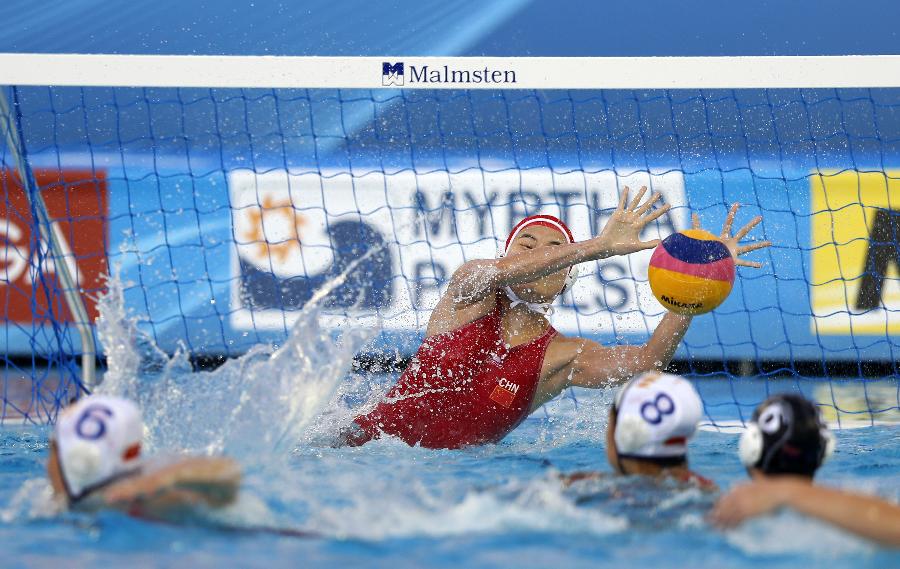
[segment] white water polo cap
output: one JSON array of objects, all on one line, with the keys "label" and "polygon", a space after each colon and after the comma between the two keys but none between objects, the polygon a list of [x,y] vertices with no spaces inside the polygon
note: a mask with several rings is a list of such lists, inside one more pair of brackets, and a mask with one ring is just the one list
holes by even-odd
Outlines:
[{"label": "white water polo cap", "polygon": [[143,436],[143,425],[140,411],[133,402],[119,397],[93,395],[79,401],[65,410],[59,418],[53,434],[57,449],[60,468],[69,499],[73,502],[84,497],[93,490],[113,480],[138,468]]},{"label": "white water polo cap", "polygon": [[687,452],[687,442],[695,433],[703,412],[703,405],[698,393],[689,381],[679,376],[655,372],[647,372],[632,379],[621,388],[617,395],[614,406],[616,418],[614,441],[620,458],[659,459],[685,457]]}]

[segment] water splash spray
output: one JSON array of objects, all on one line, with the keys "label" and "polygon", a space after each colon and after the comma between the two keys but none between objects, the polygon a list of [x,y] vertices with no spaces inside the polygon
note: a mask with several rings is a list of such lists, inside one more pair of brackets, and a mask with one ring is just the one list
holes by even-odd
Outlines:
[{"label": "water splash spray", "polygon": [[107,356],[108,370],[96,392],[126,397],[136,401],[144,413],[146,442],[149,449],[212,454],[224,452],[241,459],[286,456],[313,421],[331,401],[350,368],[355,355],[379,330],[347,327],[339,338],[318,325],[320,302],[346,279],[348,274],[378,249],[372,249],[349,265],[345,271],[324,285],[299,313],[286,341],[276,350],[269,346],[256,346],[243,356],[230,360],[213,371],[194,372],[186,352],[182,348],[170,356],[159,349],[148,336],[139,330],[137,319],[126,314],[123,284],[118,276],[107,278],[107,291],[99,300],[98,334]]}]

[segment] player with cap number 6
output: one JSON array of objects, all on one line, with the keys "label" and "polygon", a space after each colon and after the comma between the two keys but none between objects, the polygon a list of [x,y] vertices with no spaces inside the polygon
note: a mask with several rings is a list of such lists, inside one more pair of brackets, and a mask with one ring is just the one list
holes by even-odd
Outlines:
[{"label": "player with cap number 6", "polygon": [[[456,448],[499,441],[523,421],[526,416],[570,386],[598,388],[624,381],[642,372],[666,368],[692,320],[690,315],[667,313],[645,345],[606,347],[587,339],[559,335],[546,318],[552,302],[574,284],[576,265],[657,247],[659,240],[641,241],[642,229],[668,211],[669,205],[653,209],[660,197],[657,193],[645,201],[646,187],[631,200],[626,186],[617,207],[598,236],[578,243],[564,222],[550,215],[533,215],[519,222],[511,231],[498,258],[469,261],[458,268],[428,321],[425,340],[395,385],[371,412],[358,416],[341,434],[338,444],[360,445],[385,434],[400,438],[409,444],[433,448]],[[769,244],[740,247],[737,243],[762,219],[757,217],[731,237],[731,227],[737,211],[737,204],[730,210],[721,238],[734,257]]]},{"label": "player with cap number 6", "polygon": [[179,457],[167,462],[146,460],[142,455],[143,425],[139,408],[130,401],[117,397],[94,395],[80,400],[63,411],[51,435],[47,471],[55,496],[65,507],[85,510],[116,509],[138,517],[171,521],[192,513],[199,508],[216,508],[229,505],[235,500],[241,477],[239,467],[231,459],[211,457]]},{"label": "player with cap number 6", "polygon": [[739,455],[753,482],[737,486],[719,500],[710,516],[713,523],[724,528],[734,527],[746,520],[785,507],[816,518],[858,535],[889,546],[900,547],[900,507],[876,497],[815,485],[813,478],[818,469],[832,455],[836,440],[823,422],[815,404],[796,394],[780,394],[769,398],[756,409],[739,442]]}]

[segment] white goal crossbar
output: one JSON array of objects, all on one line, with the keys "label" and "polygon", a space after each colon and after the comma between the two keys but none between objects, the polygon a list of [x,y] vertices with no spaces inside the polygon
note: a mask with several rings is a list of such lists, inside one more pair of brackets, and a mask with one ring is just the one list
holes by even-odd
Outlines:
[{"label": "white goal crossbar", "polygon": [[378,57],[213,56],[64,54],[5,54],[0,54],[0,85],[139,87],[262,88],[359,88],[570,89],[812,88],[900,87],[900,55],[683,57]]}]

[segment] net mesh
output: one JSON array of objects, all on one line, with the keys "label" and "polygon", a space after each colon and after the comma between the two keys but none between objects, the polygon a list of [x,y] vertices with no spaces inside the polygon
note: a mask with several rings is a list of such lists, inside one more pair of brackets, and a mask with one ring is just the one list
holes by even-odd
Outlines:
[{"label": "net mesh", "polygon": [[[344,272],[348,277],[325,298],[323,320],[332,327],[381,324],[384,331],[369,351],[401,358],[414,352],[435,301],[455,269],[467,259],[491,257],[520,217],[541,212],[562,216],[581,240],[598,233],[625,185],[659,191],[672,210],[646,230],[647,239],[687,228],[691,211],[699,214],[705,227],[718,233],[730,203],[743,203],[738,222],[764,216],[752,237],[774,241],[774,246],[748,256],[765,264],[761,270],[740,269],[733,293],[716,312],[695,318],[673,368],[695,377],[719,378],[700,387],[711,423],[744,418],[779,381],[817,398],[832,419],[892,420],[900,411],[895,359],[900,301],[897,209],[900,205],[900,91],[892,89],[571,91],[561,90],[335,90],[68,88],[9,88],[28,163],[65,241],[64,257],[74,271],[92,319],[105,273],[118,266],[128,308],[157,347],[172,353],[181,346],[197,357],[235,357],[257,344],[282,342],[297,312],[322,285]],[[1,421],[52,421],[61,404],[77,394],[79,345],[46,244],[37,234],[10,147],[2,149],[4,363]],[[648,253],[587,264],[573,292],[562,299],[552,320],[559,330],[609,344],[644,342],[664,313],[647,286]]]}]

